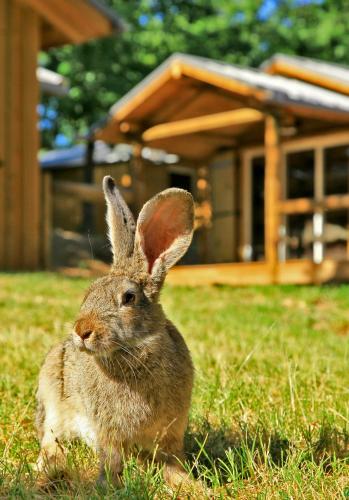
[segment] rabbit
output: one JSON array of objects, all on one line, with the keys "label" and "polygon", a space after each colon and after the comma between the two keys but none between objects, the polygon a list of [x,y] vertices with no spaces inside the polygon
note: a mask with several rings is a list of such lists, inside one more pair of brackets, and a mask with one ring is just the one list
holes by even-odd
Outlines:
[{"label": "rabbit", "polygon": [[96,280],[89,288],[84,298],[71,335],[49,352],[40,371],[37,395],[37,411],[36,422],[40,446],[38,469],[48,477],[53,468],[64,467],[64,449],[61,442],[79,437],[96,450],[100,460],[99,482],[105,482],[109,473],[115,482],[120,483],[124,460],[134,448],[152,453],[156,460],[163,464],[165,481],[175,485],[184,481],[187,476],[182,464],[184,457],[184,434],[187,426],[194,372],[191,356],[183,338],[173,324],[167,319],[159,302],[159,295],[167,272],[184,254],[191,243],[193,231],[194,206],[191,194],[181,189],[171,188],[156,195],[143,206],[136,224],[112,177],[107,176],[102,180],[107,207],[108,234],[113,254],[113,262],[109,275]]}]

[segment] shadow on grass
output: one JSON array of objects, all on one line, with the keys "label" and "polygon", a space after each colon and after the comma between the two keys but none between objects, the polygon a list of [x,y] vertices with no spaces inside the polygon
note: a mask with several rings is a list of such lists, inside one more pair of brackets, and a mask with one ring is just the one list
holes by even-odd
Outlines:
[{"label": "shadow on grass", "polygon": [[298,447],[283,436],[277,431],[268,431],[262,426],[250,427],[244,426],[234,433],[227,428],[213,426],[207,421],[202,421],[198,429],[189,429],[186,435],[185,444],[187,458],[194,476],[200,477],[211,487],[217,480],[221,485],[250,478],[254,475],[258,467],[278,468],[285,467],[290,464],[300,468],[306,463],[311,463],[327,474],[333,471],[334,464],[340,461],[349,461],[349,432],[335,427],[323,422],[316,433],[310,430],[304,432],[305,444],[303,448]]},{"label": "shadow on grass", "polygon": [[[277,471],[283,468],[312,470],[315,466],[318,471],[327,475],[334,473],[338,463],[349,462],[349,432],[345,429],[340,429],[332,424],[324,422],[316,428],[303,429],[302,445],[293,443],[276,431],[268,431],[261,424],[254,427],[242,426],[234,432],[227,428],[215,426],[205,420],[199,422],[197,427],[191,426],[186,434],[185,443],[188,465],[194,476],[204,482],[211,489],[223,487],[229,495],[235,495],[244,480],[256,477],[260,468],[266,468]],[[58,477],[47,488],[43,485],[38,488],[34,472],[28,464],[21,462],[7,466],[0,461],[0,498],[106,498],[106,493],[95,488],[96,468],[93,464],[95,458],[91,450],[82,444],[72,448],[72,459],[69,469],[72,476]],[[111,484],[108,488],[108,497],[122,498],[150,499],[158,497],[164,492],[160,472],[153,468],[146,470],[140,470],[135,459],[125,466],[123,488],[117,490]]]}]

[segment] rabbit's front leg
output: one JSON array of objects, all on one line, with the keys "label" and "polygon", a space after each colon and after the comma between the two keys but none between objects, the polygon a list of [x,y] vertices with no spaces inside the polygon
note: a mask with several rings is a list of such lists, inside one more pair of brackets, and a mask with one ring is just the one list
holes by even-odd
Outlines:
[{"label": "rabbit's front leg", "polygon": [[178,440],[170,438],[161,443],[161,446],[156,454],[156,460],[164,465],[164,479],[170,486],[176,488],[183,484],[191,482],[189,476],[184,467],[185,457],[183,449],[183,439]]},{"label": "rabbit's front leg", "polygon": [[107,444],[109,445],[100,447],[100,470],[98,480],[98,484],[103,486],[111,482],[116,485],[121,485],[121,479],[123,468],[123,450],[121,446]]}]

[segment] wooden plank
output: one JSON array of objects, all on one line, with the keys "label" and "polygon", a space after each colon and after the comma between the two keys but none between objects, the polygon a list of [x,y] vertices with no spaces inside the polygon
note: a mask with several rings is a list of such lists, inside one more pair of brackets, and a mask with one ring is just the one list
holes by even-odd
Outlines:
[{"label": "wooden plank", "polygon": [[300,284],[304,285],[314,283],[314,263],[310,260],[306,260],[296,259],[284,262],[280,262],[278,268],[277,283],[282,284]]},{"label": "wooden plank", "polygon": [[205,131],[215,130],[229,126],[229,125],[240,126],[252,124],[262,121],[264,119],[264,115],[260,111],[250,108],[243,108],[237,110],[221,112],[210,115],[206,115],[194,118],[161,124],[155,126],[148,129],[143,133],[142,137],[145,142],[155,141],[161,139],[180,136]]},{"label": "wooden plank", "polygon": [[252,262],[250,263],[207,264],[203,265],[177,266],[170,271],[167,278],[167,283],[172,285],[195,286],[200,286],[218,284],[222,284],[236,286],[257,285],[266,285],[271,283],[271,278],[269,266],[264,262]]},{"label": "wooden plank", "polygon": [[22,264],[25,269],[38,269],[40,260],[40,200],[41,196],[40,183],[40,171],[37,158],[39,147],[39,138],[37,126],[37,104],[39,100],[39,87],[36,76],[37,62],[37,55],[40,49],[40,25],[39,16],[31,8],[23,7],[21,11],[21,77],[20,81],[21,89],[21,112],[22,116],[21,125],[21,172],[22,192],[21,197],[22,217],[22,235],[21,239],[22,253]]},{"label": "wooden plank", "polygon": [[330,195],[325,197],[324,200],[323,205],[324,203],[324,208],[328,210],[336,210],[349,208],[349,194],[345,194],[343,195]]},{"label": "wooden plank", "polygon": [[[234,98],[234,96],[225,91],[191,79],[190,81],[192,86],[188,86],[188,90],[187,90],[181,94],[181,99],[183,95],[183,105],[180,99],[175,99],[167,104],[171,112],[166,115],[164,119],[162,119],[161,114],[157,113],[155,123],[163,123],[167,121],[175,121],[232,110],[241,108],[242,106],[241,99]],[[189,89],[197,89],[197,95],[191,96]],[[186,101],[184,101],[184,97],[186,97]]]},{"label": "wooden plank", "polygon": [[5,232],[6,236],[5,240],[5,269],[20,269],[22,265],[22,247],[21,243],[22,231],[22,209],[21,205],[22,199],[21,164],[21,136],[22,126],[21,75],[21,10],[17,2],[9,2],[8,31],[8,36],[6,86],[6,128],[5,132],[6,162],[5,193],[6,220],[5,225]]},{"label": "wooden plank", "polygon": [[281,195],[280,175],[281,165],[281,151],[278,119],[272,115],[267,115],[265,123],[265,257],[269,267],[272,278],[272,280],[276,281],[278,262],[279,219],[278,203]]},{"label": "wooden plank", "polygon": [[4,268],[5,262],[5,206],[4,202],[5,190],[5,164],[6,160],[5,155],[5,131],[6,121],[5,98],[5,75],[7,74],[6,57],[7,24],[8,6],[8,0],[1,0],[0,3],[0,269]]},{"label": "wooden plank", "polygon": [[280,213],[287,215],[288,214],[293,214],[310,213],[314,212],[315,208],[316,208],[316,204],[315,200],[307,198],[300,198],[296,199],[291,199],[279,201],[278,205],[278,209]]},{"label": "wooden plank", "polygon": [[[167,283],[171,285],[192,286],[204,286],[218,284],[222,284],[234,286],[265,285],[271,284],[275,281],[270,274],[270,270],[267,262],[252,262],[250,263],[235,263],[180,266],[174,267],[169,273],[167,279]],[[314,283],[314,267],[316,267],[317,281],[321,283],[325,283],[335,281],[349,281],[349,261],[343,261],[325,260],[319,265],[315,266],[311,260],[300,260],[290,260],[279,264],[277,279],[277,283],[282,284],[301,284],[305,285]]]}]

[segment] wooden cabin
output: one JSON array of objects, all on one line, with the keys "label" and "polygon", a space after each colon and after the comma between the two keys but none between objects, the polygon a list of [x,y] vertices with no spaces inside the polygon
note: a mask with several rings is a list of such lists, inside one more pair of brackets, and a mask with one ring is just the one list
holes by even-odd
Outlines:
[{"label": "wooden cabin", "polygon": [[[39,51],[67,43],[81,43],[96,37],[106,36],[121,30],[122,26],[118,17],[101,2],[96,0],[0,0],[0,270],[37,269],[42,263],[44,244],[42,236],[42,215],[40,203],[40,171],[37,158],[39,143],[37,124],[37,107],[39,100],[39,83],[37,77],[37,57]],[[48,80],[47,73],[42,79]]]},{"label": "wooden cabin", "polygon": [[[158,148],[180,156],[180,163],[195,179],[194,196],[209,204],[210,221],[202,232],[201,243],[206,247],[193,266],[178,266],[171,274],[171,282],[189,284],[220,283],[235,284],[299,283],[304,284],[349,279],[349,68],[303,58],[277,55],[257,69],[239,67],[221,62],[183,54],[174,54],[112,107],[104,125],[94,131],[94,138],[110,143],[132,143],[137,153],[145,147]],[[140,160],[132,178],[134,196],[139,207],[144,202],[147,185],[154,183],[154,176],[148,176],[144,163]]]}]

